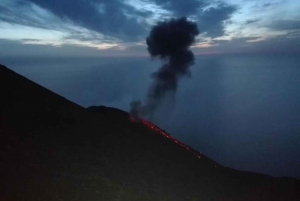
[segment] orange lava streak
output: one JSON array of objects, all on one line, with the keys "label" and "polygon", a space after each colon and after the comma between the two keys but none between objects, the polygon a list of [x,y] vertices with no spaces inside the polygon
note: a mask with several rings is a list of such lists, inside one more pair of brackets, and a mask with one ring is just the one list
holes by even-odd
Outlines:
[{"label": "orange lava streak", "polygon": [[167,133],[163,130],[151,123],[145,120],[140,118],[136,118],[131,116],[129,116],[129,120],[130,122],[139,123],[143,125],[145,127],[153,131],[158,134],[162,135],[177,144],[184,148],[188,151],[194,155],[199,159],[201,159],[201,153],[200,153],[184,144],[171,136],[171,135]]}]

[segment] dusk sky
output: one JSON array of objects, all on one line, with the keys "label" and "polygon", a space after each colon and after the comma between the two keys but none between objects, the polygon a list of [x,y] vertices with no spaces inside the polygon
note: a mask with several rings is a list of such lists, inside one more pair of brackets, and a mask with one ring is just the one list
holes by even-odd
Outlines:
[{"label": "dusk sky", "polygon": [[186,16],[191,20],[196,21],[201,33],[197,38],[197,42],[193,48],[194,54],[241,53],[263,53],[300,53],[300,0],[224,0],[219,1],[197,0],[87,0],[72,0],[67,1],[55,0],[0,0],[0,56],[7,56],[136,56],[148,56],[145,44],[145,39],[150,29],[157,21],[169,18]]}]

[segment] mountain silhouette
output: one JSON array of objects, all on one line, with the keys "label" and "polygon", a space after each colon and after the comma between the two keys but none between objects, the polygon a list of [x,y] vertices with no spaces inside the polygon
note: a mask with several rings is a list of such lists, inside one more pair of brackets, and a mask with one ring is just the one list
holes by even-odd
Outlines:
[{"label": "mountain silhouette", "polygon": [[147,121],[129,116],[127,112],[114,108],[102,106],[95,106],[84,108],[60,96],[16,73],[4,66],[0,65],[0,178],[0,200],[84,200],[89,201],[98,200],[113,201],[122,200],[126,201],[163,200],[177,201],[190,200],[247,200],[251,201],[268,200],[300,200],[300,181],[292,178],[277,178],[261,174],[240,171],[228,168],[221,165],[174,138],[164,130]]}]

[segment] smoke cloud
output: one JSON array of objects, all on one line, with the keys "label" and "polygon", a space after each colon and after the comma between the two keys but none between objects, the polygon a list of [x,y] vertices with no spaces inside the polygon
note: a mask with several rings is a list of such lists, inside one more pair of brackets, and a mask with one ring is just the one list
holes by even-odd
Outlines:
[{"label": "smoke cloud", "polygon": [[166,20],[158,23],[152,29],[146,40],[149,54],[153,58],[159,57],[164,63],[158,71],[152,74],[153,81],[148,90],[147,96],[144,104],[140,101],[133,101],[131,104],[131,115],[147,117],[152,115],[152,114],[158,107],[162,101],[169,92],[176,92],[178,86],[178,82],[181,77],[188,76],[191,74],[189,69],[194,63],[194,55],[189,48],[195,41],[195,37],[200,34],[196,23],[189,21],[184,17],[183,18]]}]

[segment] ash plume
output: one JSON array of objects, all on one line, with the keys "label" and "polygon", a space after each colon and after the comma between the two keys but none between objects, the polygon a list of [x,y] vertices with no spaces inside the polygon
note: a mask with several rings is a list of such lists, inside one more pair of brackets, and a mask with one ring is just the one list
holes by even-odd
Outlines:
[{"label": "ash plume", "polygon": [[134,101],[130,104],[131,108],[130,113],[134,116],[142,116],[144,117],[151,116],[160,104],[166,95],[170,92],[176,92],[179,79],[185,76],[190,76],[190,72],[189,67],[194,64],[194,55],[189,48],[195,41],[195,37],[200,34],[196,23],[189,21],[184,17],[177,19],[172,19],[160,22],[153,26],[149,36],[147,37],[146,42],[148,47],[148,51],[151,57],[154,58],[158,57],[164,62],[157,72],[153,73],[152,76],[153,81],[148,90],[147,96],[144,104],[140,101]]}]

